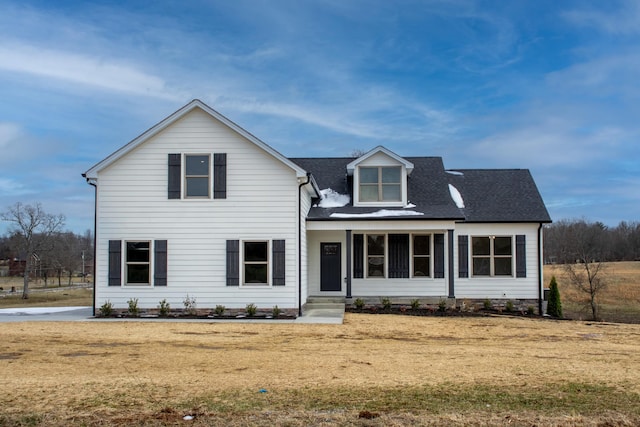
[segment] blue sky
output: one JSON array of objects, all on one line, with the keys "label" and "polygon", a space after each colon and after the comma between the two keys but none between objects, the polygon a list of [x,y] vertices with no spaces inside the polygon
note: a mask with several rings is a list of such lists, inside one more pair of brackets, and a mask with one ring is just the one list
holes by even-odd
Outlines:
[{"label": "blue sky", "polygon": [[553,219],[584,217],[610,225],[640,219],[640,1],[520,1],[428,0],[380,1],[364,0],[288,1],[284,0],[184,1],[0,1],[0,211],[18,201],[28,203],[41,202],[47,212],[67,215],[67,228],[80,233],[93,226],[93,189],[81,178],[81,173],[192,99],[199,98],[287,156],[341,156],[382,145],[404,156],[443,156],[446,168],[530,168]]}]

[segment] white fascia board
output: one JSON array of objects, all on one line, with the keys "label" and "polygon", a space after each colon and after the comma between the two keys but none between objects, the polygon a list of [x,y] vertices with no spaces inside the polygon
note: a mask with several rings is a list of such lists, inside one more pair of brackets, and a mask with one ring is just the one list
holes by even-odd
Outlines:
[{"label": "white fascia board", "polygon": [[382,146],[378,146],[351,162],[347,166],[347,171],[348,175],[353,175],[354,170],[358,164],[372,156],[380,152],[381,152],[401,163],[405,166],[408,176],[414,168],[413,163],[405,159],[393,152]]},{"label": "white fascia board", "polygon": [[98,172],[116,161],[131,151],[159,133],[194,109],[199,108],[206,112],[214,118],[239,134],[295,171],[297,177],[305,177],[307,172],[274,149],[250,133],[198,99],[195,99],[190,102],[122,147],[89,169],[83,176],[87,179],[97,179]]}]

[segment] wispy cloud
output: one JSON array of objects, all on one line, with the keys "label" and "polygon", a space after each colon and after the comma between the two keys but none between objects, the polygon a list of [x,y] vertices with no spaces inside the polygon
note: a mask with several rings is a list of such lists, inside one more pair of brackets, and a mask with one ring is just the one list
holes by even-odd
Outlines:
[{"label": "wispy cloud", "polygon": [[[596,29],[608,33],[622,35],[631,35],[640,33],[640,3],[635,0],[624,0],[620,1],[612,1],[613,7],[604,10],[601,8],[584,8],[567,11],[562,14],[572,24]],[[578,4],[582,5],[582,1]]]},{"label": "wispy cloud", "polygon": [[2,42],[0,46],[0,69],[11,72],[24,73],[43,78],[52,78],[75,84],[87,85],[106,90],[115,91],[136,95],[142,95],[155,98],[176,99],[178,95],[168,90],[166,83],[162,78],[142,71],[131,65],[124,62],[119,62],[112,59],[54,50],[16,42],[12,43]]}]

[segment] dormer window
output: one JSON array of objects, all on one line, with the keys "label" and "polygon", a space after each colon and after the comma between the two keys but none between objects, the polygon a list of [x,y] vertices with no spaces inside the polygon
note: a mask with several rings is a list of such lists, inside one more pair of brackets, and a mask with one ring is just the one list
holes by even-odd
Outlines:
[{"label": "dormer window", "polygon": [[359,169],[359,202],[397,202],[402,201],[402,170],[400,166],[390,166],[368,167],[361,166]]},{"label": "dormer window", "polygon": [[353,161],[347,165],[347,174],[353,177],[353,205],[359,207],[403,207],[408,204],[407,189],[407,179],[415,167],[412,163],[381,146],[379,146]]}]

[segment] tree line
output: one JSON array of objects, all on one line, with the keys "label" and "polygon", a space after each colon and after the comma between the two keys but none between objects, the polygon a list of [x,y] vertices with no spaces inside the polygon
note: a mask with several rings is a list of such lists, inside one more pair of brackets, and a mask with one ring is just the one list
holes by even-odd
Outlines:
[{"label": "tree line", "polygon": [[608,262],[613,261],[635,261],[640,260],[640,222],[620,222],[616,227],[609,227],[600,222],[593,222],[583,219],[563,219],[544,228],[544,255],[546,263],[568,264],[577,262],[594,261]]},{"label": "tree line", "polygon": [[0,213],[0,220],[9,223],[8,231],[5,235],[0,237],[0,259],[7,262],[7,267],[13,266],[13,272],[23,276],[23,298],[28,298],[30,279],[37,277],[43,279],[46,287],[49,280],[56,279],[60,287],[64,276],[69,285],[74,274],[85,274],[90,271],[93,264],[93,247],[94,241],[92,232],[88,230],[82,235],[63,230],[65,219],[64,215],[55,215],[45,212],[40,204],[30,205],[17,203]]}]

